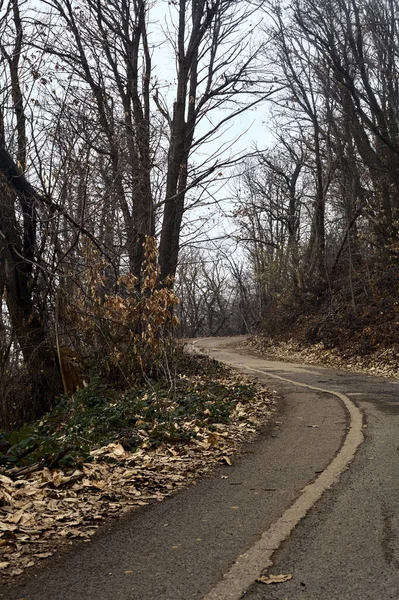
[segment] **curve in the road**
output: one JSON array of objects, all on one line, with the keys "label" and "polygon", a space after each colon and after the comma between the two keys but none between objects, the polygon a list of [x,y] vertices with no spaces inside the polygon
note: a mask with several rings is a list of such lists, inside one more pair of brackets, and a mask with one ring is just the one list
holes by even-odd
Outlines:
[{"label": "curve in the road", "polygon": [[342,402],[349,415],[349,425],[346,437],[337,455],[320,475],[311,483],[304,488],[294,503],[285,511],[283,515],[264,532],[259,540],[246,552],[238,558],[220,582],[205,596],[203,600],[239,600],[247,588],[259,577],[260,573],[272,565],[272,556],[308,512],[321,497],[323,493],[338,481],[341,474],[349,465],[363,440],[363,422],[362,413],[352,401],[345,395],[339,392],[325,389],[296,381],[273,374],[267,371],[245,366],[245,369],[305,388],[333,395]]}]

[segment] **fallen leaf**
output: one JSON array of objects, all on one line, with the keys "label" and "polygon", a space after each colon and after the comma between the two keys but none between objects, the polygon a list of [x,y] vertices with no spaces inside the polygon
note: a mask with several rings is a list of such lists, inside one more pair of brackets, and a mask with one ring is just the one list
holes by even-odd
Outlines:
[{"label": "fallen leaf", "polygon": [[292,574],[281,574],[277,575],[272,575],[262,576],[256,579],[257,582],[269,585],[274,584],[283,583],[292,579]]},{"label": "fallen leaf", "polygon": [[228,465],[231,466],[232,466],[232,462],[230,458],[227,456],[223,456],[223,458]]},{"label": "fallen leaf", "polygon": [[21,520],[24,514],[24,512],[21,508],[21,510],[10,516],[7,519],[9,523],[18,524]]},{"label": "fallen leaf", "polygon": [[0,531],[8,531],[12,532],[16,530],[17,529],[17,525],[8,524],[3,522],[0,522]]},{"label": "fallen leaf", "polygon": [[16,568],[18,569],[14,569],[11,573],[12,576],[18,576],[23,574],[24,570],[20,568]]}]

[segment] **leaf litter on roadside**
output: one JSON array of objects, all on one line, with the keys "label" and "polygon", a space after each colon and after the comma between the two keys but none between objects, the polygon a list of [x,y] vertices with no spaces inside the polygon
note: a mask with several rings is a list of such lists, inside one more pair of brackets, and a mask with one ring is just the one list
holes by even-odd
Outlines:
[{"label": "leaf litter on roadside", "polygon": [[[228,421],[222,417],[219,423],[213,421],[211,426],[202,421],[186,418],[178,426],[187,433],[186,439],[164,441],[159,445],[151,445],[148,436],[144,431],[140,447],[129,451],[119,440],[90,451],[89,461],[71,467],[43,468],[13,476],[12,470],[0,469],[0,575],[5,578],[18,576],[37,562],[53,555],[60,543],[72,544],[75,539],[89,542],[103,521],[154,501],[160,501],[208,471],[218,463],[231,465],[231,455],[238,451],[241,443],[251,439],[270,416],[273,403],[270,392],[260,385],[250,382],[254,390],[253,399],[249,402],[237,402]],[[223,375],[224,385],[232,387],[248,383],[249,379],[236,375]]]},{"label": "leaf litter on roadside", "polygon": [[286,341],[277,340],[261,335],[255,335],[241,343],[240,347],[246,348],[261,356],[268,356],[282,360],[299,362],[309,364],[318,365],[381,376],[398,378],[399,370],[399,346],[387,347],[379,347],[365,354],[355,351],[327,347],[322,341],[306,346],[293,339]]}]

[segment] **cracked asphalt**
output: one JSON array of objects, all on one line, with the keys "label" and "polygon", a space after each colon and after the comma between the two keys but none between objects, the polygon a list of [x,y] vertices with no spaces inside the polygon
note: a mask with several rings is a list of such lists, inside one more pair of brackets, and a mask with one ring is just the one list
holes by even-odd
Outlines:
[{"label": "cracked asphalt", "polygon": [[291,573],[294,577],[285,583],[270,586],[254,582],[241,592],[244,599],[311,600],[382,600],[399,598],[399,401],[399,381],[310,366],[266,360],[231,349],[236,340],[219,338],[197,342],[212,355],[244,371],[248,366],[263,371],[256,376],[283,396],[273,422],[232,464],[218,468],[213,474],[164,502],[152,504],[102,528],[90,543],[81,543],[35,567],[11,585],[0,587],[0,599],[7,600],[177,600],[202,599],[220,582],[239,556],[249,550],[300,494],[301,489],[315,479],[328,465],[340,449],[348,428],[347,413],[338,399],[328,394],[304,389],[292,384],[271,379],[268,373],[347,394],[365,414],[364,441],[350,466],[341,476],[340,481],[324,494],[276,553],[268,573]]}]

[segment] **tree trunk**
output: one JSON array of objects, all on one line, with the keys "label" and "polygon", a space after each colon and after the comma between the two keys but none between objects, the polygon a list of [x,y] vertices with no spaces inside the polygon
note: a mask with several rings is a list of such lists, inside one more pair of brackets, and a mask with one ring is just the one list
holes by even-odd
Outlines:
[{"label": "tree trunk", "polygon": [[55,396],[62,393],[62,383],[56,355],[49,340],[47,330],[35,310],[32,295],[31,265],[26,262],[23,255],[23,247],[18,231],[18,226],[15,216],[14,206],[15,200],[11,191],[4,182],[0,187],[0,230],[3,240],[1,249],[2,253],[3,273],[6,291],[6,302],[13,332],[21,350],[26,368],[32,381],[32,403],[27,412],[33,416],[38,416],[48,410],[53,403]]}]

